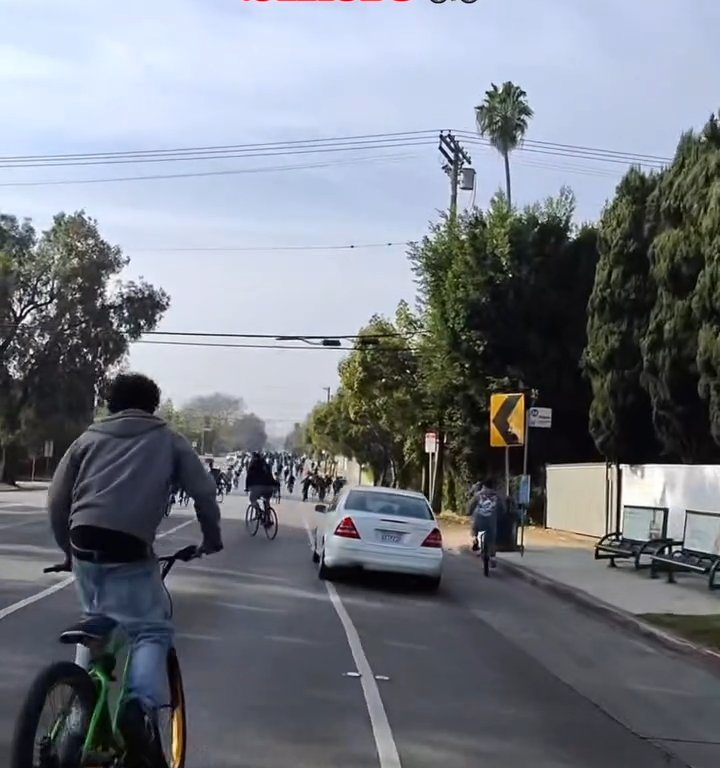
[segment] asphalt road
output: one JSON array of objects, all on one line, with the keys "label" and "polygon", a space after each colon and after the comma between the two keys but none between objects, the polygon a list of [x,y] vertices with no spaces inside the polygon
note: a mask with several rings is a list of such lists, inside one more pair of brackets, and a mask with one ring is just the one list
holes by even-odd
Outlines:
[{"label": "asphalt road", "polygon": [[[407,583],[384,579],[349,580],[329,588],[318,579],[311,561],[305,522],[313,517],[312,505],[285,500],[279,505],[280,533],[275,541],[249,537],[243,526],[246,496],[230,495],[223,505],[226,550],[219,555],[176,568],[170,578],[190,717],[188,768],[456,768],[483,765],[506,768],[532,768],[715,766],[720,758],[720,685],[710,672],[612,627],[498,570],[485,581],[472,557],[447,555],[444,585],[437,595],[428,595]],[[40,575],[42,566],[58,559],[45,523],[42,492],[0,493],[0,765],[7,765],[10,733],[17,709],[32,676],[47,661],[71,656],[54,638],[78,615],[72,584],[48,594],[64,577]],[[186,511],[170,517],[164,530],[183,526],[163,539],[157,550],[170,550],[198,540],[197,526]]]}]

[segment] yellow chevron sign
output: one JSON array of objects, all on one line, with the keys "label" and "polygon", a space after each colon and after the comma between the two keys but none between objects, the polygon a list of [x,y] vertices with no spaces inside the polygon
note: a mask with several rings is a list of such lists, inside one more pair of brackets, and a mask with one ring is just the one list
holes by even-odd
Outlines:
[{"label": "yellow chevron sign", "polygon": [[490,409],[490,447],[503,447],[520,446],[524,445],[525,423],[525,399],[524,394],[518,393],[491,394]]}]

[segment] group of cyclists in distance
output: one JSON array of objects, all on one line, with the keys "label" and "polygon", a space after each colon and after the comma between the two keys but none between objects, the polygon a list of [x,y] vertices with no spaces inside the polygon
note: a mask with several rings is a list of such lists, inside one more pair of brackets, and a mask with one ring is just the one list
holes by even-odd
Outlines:
[{"label": "group of cyclists in distance", "polygon": [[[345,478],[323,470],[319,463],[304,455],[298,456],[289,452],[238,452],[229,454],[221,467],[213,456],[205,459],[207,470],[215,483],[219,502],[234,490],[239,490],[244,479],[244,491],[249,495],[251,503],[264,498],[280,501],[284,490],[289,494],[293,493],[299,476],[303,502],[315,497],[323,502],[329,493],[337,494],[346,483]],[[179,486],[171,488],[169,509],[176,503],[187,505],[191,499],[186,489]]]}]

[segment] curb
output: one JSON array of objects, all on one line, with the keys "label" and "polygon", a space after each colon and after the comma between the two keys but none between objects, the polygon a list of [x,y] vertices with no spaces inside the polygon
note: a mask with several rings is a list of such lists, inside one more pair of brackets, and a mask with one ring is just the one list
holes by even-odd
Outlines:
[{"label": "curb", "polygon": [[720,674],[720,653],[695,644],[677,635],[659,629],[628,612],[595,597],[584,591],[533,571],[529,568],[498,558],[499,570],[506,572],[514,577],[525,581],[542,590],[560,597],[633,633],[651,641],[666,649],[692,657],[710,667],[713,672]]}]

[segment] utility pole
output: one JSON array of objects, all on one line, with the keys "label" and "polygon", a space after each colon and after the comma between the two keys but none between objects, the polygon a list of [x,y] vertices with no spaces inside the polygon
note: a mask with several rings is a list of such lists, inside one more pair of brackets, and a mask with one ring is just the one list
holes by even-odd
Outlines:
[{"label": "utility pole", "polygon": [[451,185],[450,206],[449,210],[451,219],[455,219],[457,215],[457,195],[460,179],[460,175],[466,164],[471,165],[471,158],[450,131],[442,131],[439,137],[439,151],[447,163],[442,168],[450,178]]},{"label": "utility pole", "polygon": [[327,398],[326,399],[327,403],[329,403],[331,399],[331,388],[329,387],[323,387],[323,389],[326,393]]},{"label": "utility pole", "polygon": [[[463,169],[471,164],[471,158],[450,131],[441,131],[439,138],[439,150],[446,162],[442,167],[450,179],[450,201],[449,214],[450,222],[455,223],[457,216],[457,207],[458,189],[461,185],[460,180]],[[430,490],[430,502],[433,509],[437,514],[442,510],[444,455],[446,438],[444,429],[442,414],[437,425],[437,434],[436,451],[433,462],[428,456],[428,486]],[[468,186],[463,182],[462,187],[466,189],[472,189],[473,185]],[[472,179],[474,172],[470,170],[469,175]]]}]

